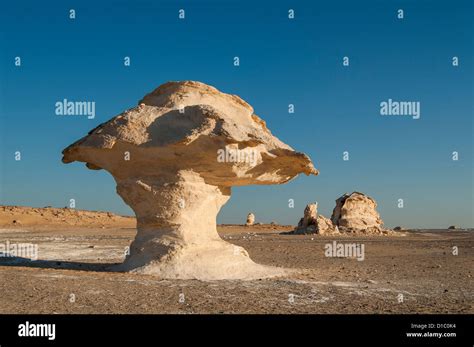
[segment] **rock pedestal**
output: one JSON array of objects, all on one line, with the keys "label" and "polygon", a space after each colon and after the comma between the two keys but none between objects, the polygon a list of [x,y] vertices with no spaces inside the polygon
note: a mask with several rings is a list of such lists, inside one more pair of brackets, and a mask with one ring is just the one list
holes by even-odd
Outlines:
[{"label": "rock pedestal", "polygon": [[318,173],[306,155],[296,152],[271,134],[264,121],[254,114],[251,106],[237,96],[225,94],[212,87],[198,82],[167,82],[142,99],[137,107],[130,109],[95,128],[88,135],[63,150],[63,162],[82,161],[90,169],[104,169],[111,173],[117,184],[117,192],[134,211],[137,217],[137,235],[131,246],[129,255],[119,269],[171,278],[211,280],[222,279],[252,279],[284,275],[287,270],[254,263],[243,248],[227,243],[220,238],[216,230],[216,216],[223,204],[230,198],[231,187],[255,184],[279,184],[287,182],[301,173],[308,175]]}]

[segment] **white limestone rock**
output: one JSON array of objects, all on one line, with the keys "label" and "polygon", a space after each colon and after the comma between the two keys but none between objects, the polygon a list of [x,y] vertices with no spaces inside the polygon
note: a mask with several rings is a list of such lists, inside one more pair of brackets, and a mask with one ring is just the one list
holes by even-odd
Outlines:
[{"label": "white limestone rock", "polygon": [[66,148],[63,152],[63,163],[76,161],[85,162],[87,167],[95,170],[104,169],[111,173],[117,184],[117,192],[134,211],[137,217],[137,235],[131,246],[129,255],[119,269],[170,278],[211,280],[224,279],[251,279],[284,275],[287,270],[254,263],[243,248],[227,243],[220,238],[216,230],[216,215],[231,196],[231,187],[255,184],[283,184],[301,173],[316,176],[318,172],[306,154],[297,152],[270,133],[264,121],[254,114],[252,107],[237,96],[223,93],[212,87],[199,82],[185,81],[165,83],[139,101],[139,106],[126,111],[95,128],[86,136]]},{"label": "white limestone rock", "polygon": [[383,231],[383,222],[379,214],[376,209],[377,205],[374,199],[360,192],[354,192],[350,194],[345,194],[336,200],[336,206],[333,211],[331,218],[333,224],[337,226],[341,231],[356,232],[378,233]]}]

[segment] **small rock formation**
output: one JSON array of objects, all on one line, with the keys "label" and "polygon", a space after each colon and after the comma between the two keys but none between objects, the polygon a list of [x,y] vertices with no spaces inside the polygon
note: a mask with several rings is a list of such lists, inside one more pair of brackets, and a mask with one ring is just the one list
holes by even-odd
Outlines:
[{"label": "small rock formation", "polygon": [[199,82],[186,81],[165,83],[139,101],[138,106],[124,112],[90,131],[88,135],[63,150],[63,163],[70,163],[76,161],[85,162],[87,167],[94,170],[104,169],[111,173],[117,183],[117,192],[134,211],[137,217],[137,235],[130,248],[130,254],[119,269],[170,278],[211,280],[222,279],[250,279],[284,275],[286,270],[254,263],[243,248],[227,243],[220,238],[216,229],[216,216],[220,209],[230,198],[232,186],[279,184],[285,183],[301,173],[309,175],[318,173],[307,156],[294,150],[271,134],[264,121],[254,114],[253,108],[238,96],[223,93],[212,87]]},{"label": "small rock formation", "polygon": [[310,225],[314,225],[316,224],[317,212],[317,203],[311,203],[313,204],[308,204],[305,208],[304,213],[303,220],[300,227],[304,228],[308,227]]},{"label": "small rock formation", "polygon": [[401,231],[405,229],[401,226],[397,226],[392,229],[395,231]]},{"label": "small rock formation", "polygon": [[334,226],[331,221],[327,218],[323,216],[318,214],[317,209],[317,203],[313,203],[307,205],[304,211],[304,216],[300,220],[297,227],[293,232],[295,234],[322,234],[335,233],[336,231]]},{"label": "small rock formation", "polygon": [[357,232],[383,232],[383,223],[376,209],[377,205],[374,199],[360,192],[354,192],[350,194],[345,194],[336,200],[336,206],[333,211],[331,218],[332,224],[338,226],[340,231]]},{"label": "small rock formation", "polygon": [[321,234],[335,233],[339,233],[339,230],[335,227],[330,219],[318,214],[317,219],[317,223],[318,233]]},{"label": "small rock formation", "polygon": [[448,227],[449,230],[453,230],[457,229],[457,226],[453,225],[452,225]]},{"label": "small rock formation", "polygon": [[255,215],[252,213],[250,213],[247,215],[246,226],[250,226],[254,225],[255,221]]}]

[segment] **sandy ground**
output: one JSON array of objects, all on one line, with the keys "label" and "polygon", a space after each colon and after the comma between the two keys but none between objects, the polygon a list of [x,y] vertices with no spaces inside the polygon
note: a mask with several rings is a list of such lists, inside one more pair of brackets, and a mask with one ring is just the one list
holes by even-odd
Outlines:
[{"label": "sandy ground", "polygon": [[[0,215],[0,244],[31,243],[38,245],[39,260],[34,262],[8,257],[0,257],[0,313],[474,313],[473,269],[474,261],[474,231],[407,231],[404,236],[345,236],[285,235],[279,234],[292,228],[287,226],[263,225],[250,227],[240,226],[218,226],[221,238],[247,249],[252,259],[259,263],[302,270],[287,278],[252,281],[227,281],[205,282],[194,280],[162,280],[151,276],[108,272],[106,266],[123,261],[125,249],[134,238],[135,232],[128,218],[123,227],[109,227],[101,220],[82,226],[77,222],[77,226],[54,223],[15,225],[7,217]],[[359,243],[365,246],[364,259],[327,257],[324,253],[325,245],[334,241],[344,243]],[[453,255],[453,247],[457,247],[458,255]]]}]

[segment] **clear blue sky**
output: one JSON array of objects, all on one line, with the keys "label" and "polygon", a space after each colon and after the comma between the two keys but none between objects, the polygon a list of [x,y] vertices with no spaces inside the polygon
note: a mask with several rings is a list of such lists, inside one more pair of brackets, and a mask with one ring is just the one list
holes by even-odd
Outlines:
[{"label": "clear blue sky", "polygon": [[[309,154],[320,172],[318,177],[299,177],[286,185],[237,187],[219,215],[218,222],[242,223],[248,211],[254,211],[258,221],[296,224],[307,202],[318,201],[321,214],[329,216],[335,204],[334,200],[345,192],[362,191],[375,198],[387,226],[428,227],[473,226],[473,8],[472,1],[209,1],[77,1],[63,2],[39,1],[5,2],[0,13],[0,106],[1,204],[63,207],[74,197],[77,208],[132,214],[115,191],[114,180],[106,171],[90,171],[81,163],[61,164],[61,150],[91,129],[137,103],[142,96],[168,80],[195,80],[210,84],[225,92],[238,95],[251,104],[275,135],[295,149]],[[384,117],[379,114],[379,103],[388,99],[421,102],[421,119],[414,120],[409,117]],[[62,99],[96,101],[96,118],[56,116],[54,104]],[[186,20],[178,20],[179,8],[186,10]],[[123,67],[124,56],[131,56],[131,67]],[[287,114],[288,103],[295,103],[295,114]],[[69,8],[76,9],[76,20],[69,20]],[[342,66],[342,56],[350,57],[350,67]],[[22,151],[22,161],[14,161],[14,151]],[[233,56],[240,56],[240,67],[233,67]],[[452,67],[452,56],[459,56],[459,67]],[[14,67],[15,56],[22,58],[22,67]],[[295,9],[295,20],[288,20],[289,8]],[[404,20],[396,19],[399,8],[404,10]],[[343,151],[349,151],[350,161],[342,161]],[[452,151],[459,151],[459,161],[452,161]],[[295,209],[288,208],[288,199],[295,199]],[[397,208],[398,198],[404,199],[404,209]]]}]

